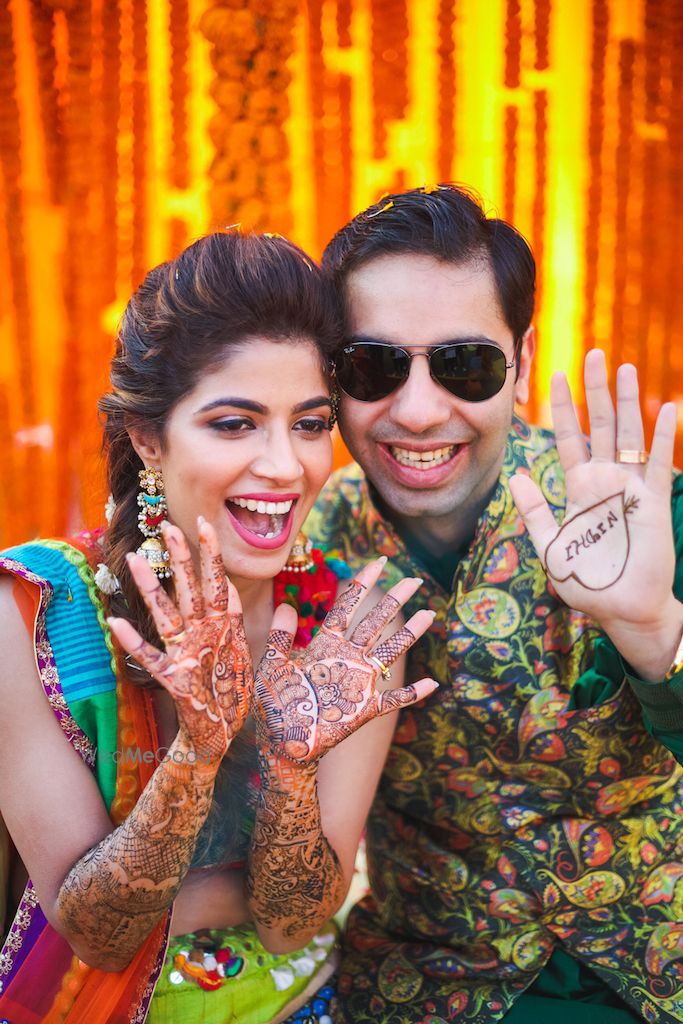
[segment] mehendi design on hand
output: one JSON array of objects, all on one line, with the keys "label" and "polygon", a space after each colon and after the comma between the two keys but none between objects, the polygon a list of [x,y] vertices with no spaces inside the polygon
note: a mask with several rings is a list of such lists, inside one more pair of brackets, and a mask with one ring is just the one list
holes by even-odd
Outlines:
[{"label": "mehendi design on hand", "polygon": [[228,610],[229,606],[229,588],[225,571],[225,567],[221,555],[216,555],[211,558],[209,571],[211,584],[211,593],[206,603],[210,614],[219,615],[225,614]]},{"label": "mehendi design on hand", "polygon": [[142,597],[154,621],[160,636],[171,636],[182,631],[184,627],[184,622],[181,614],[158,580],[156,584],[151,590],[141,590]]},{"label": "mehendi design on hand", "polygon": [[384,714],[390,711],[394,711],[411,704],[416,700],[414,686],[409,685],[402,689],[396,689],[384,692],[379,697],[380,713]]},{"label": "mehendi design on hand", "polygon": [[267,928],[279,928],[286,937],[292,937],[304,931],[312,932],[318,929],[340,904],[343,893],[343,877],[337,857],[323,834],[318,800],[315,766],[302,767],[270,755],[261,757],[262,783],[251,846],[246,884],[247,895],[254,918]]},{"label": "mehendi design on hand", "polygon": [[360,647],[365,647],[376,640],[388,623],[393,620],[400,606],[394,598],[387,594],[378,603],[364,618],[354,630],[350,638],[350,642]]},{"label": "mehendi design on hand", "polygon": [[[339,626],[349,626],[353,612],[366,587],[350,585],[307,648],[291,660],[283,645],[292,643],[289,633],[277,646],[271,641],[258,667],[255,680],[256,698],[254,706],[262,783],[252,841],[247,880],[247,894],[254,919],[263,926],[293,939],[312,934],[339,908],[344,891],[343,873],[336,855],[323,833],[316,786],[317,760],[370,719],[415,702],[419,696],[426,696],[437,684],[425,679],[412,686],[381,693],[375,688],[381,670],[370,658],[373,644],[401,604],[414,593],[416,581],[401,583],[357,626],[350,639],[346,639]],[[429,612],[417,612],[408,625],[377,646],[386,664],[400,657],[433,619]]]},{"label": "mehendi design on hand", "polygon": [[[354,629],[349,640],[336,631],[342,622],[349,624],[352,612],[365,591],[365,586],[354,581],[333,606],[317,635],[295,661],[288,660],[293,636],[282,630],[271,632],[264,655],[258,667],[255,680],[257,733],[261,749],[303,763],[315,761],[370,719],[390,710],[389,704],[380,702],[376,684],[380,669],[378,664],[370,659],[368,649],[398,612],[401,603],[391,594],[385,595]],[[415,635],[404,627],[380,647],[381,660],[385,665],[395,661],[414,643]],[[413,703],[417,699],[413,691],[407,692],[405,703]],[[334,629],[328,628],[331,615]]]},{"label": "mehendi design on hand", "polygon": [[[237,593],[227,579],[215,533],[205,522],[200,529],[201,588],[193,566],[187,544],[177,527],[168,525],[164,531],[171,555],[178,605],[166,593],[143,559],[135,558],[130,562],[131,570],[166,648],[164,653],[142,639],[128,623],[122,630],[120,620],[112,620],[111,625],[123,646],[170,694],[174,701],[181,731],[200,756],[219,759],[223,757],[232,739],[241,727],[248,713],[253,689],[251,658],[245,634]],[[230,602],[234,591],[234,605]]]},{"label": "mehendi design on hand", "polygon": [[79,937],[111,968],[120,969],[129,961],[176,895],[190,864],[198,834],[211,806],[215,771],[190,770],[189,765],[177,765],[171,757],[158,767],[130,815],[120,826],[81,858],[68,873],[57,896],[58,911],[71,937]]},{"label": "mehendi design on hand", "polygon": [[350,585],[337,599],[323,621],[323,628],[336,633],[344,633],[349,627],[354,611],[359,603],[367,593],[367,589],[363,583],[355,579]]},{"label": "mehendi design on hand", "polygon": [[415,642],[416,638],[409,628],[404,625],[399,631],[377,646],[373,653],[376,658],[386,666],[390,666],[406,653]]},{"label": "mehendi design on hand", "polygon": [[547,548],[545,554],[545,569],[550,578],[560,583],[572,578],[588,590],[598,591],[607,589],[620,579],[626,567],[630,550],[628,517],[638,506],[638,498],[633,496],[627,500],[624,491],[614,494],[567,519]]},{"label": "mehendi design on hand", "polygon": [[271,630],[267,642],[267,655],[274,659],[280,658],[286,659],[292,647],[293,638],[291,634],[284,630]]}]

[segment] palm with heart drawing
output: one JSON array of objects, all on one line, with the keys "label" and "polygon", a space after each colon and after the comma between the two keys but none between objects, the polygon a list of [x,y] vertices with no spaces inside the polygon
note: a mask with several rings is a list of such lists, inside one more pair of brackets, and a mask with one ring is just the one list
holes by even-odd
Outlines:
[{"label": "palm with heart drawing", "polygon": [[584,379],[590,426],[590,450],[581,431],[566,376],[556,373],[551,385],[551,406],[558,451],[566,479],[567,507],[562,525],[557,523],[537,484],[519,473],[511,481],[511,491],[537,551],[560,597],[568,606],[585,612],[597,620],[623,656],[643,678],[660,679],[672,662],[683,629],[683,607],[672,594],[675,560],[670,504],[676,411],[672,402],[661,406],[647,464],[635,460],[645,447],[636,369],[624,364],[617,372],[617,408],[612,403],[603,353],[595,349],[585,356]]}]

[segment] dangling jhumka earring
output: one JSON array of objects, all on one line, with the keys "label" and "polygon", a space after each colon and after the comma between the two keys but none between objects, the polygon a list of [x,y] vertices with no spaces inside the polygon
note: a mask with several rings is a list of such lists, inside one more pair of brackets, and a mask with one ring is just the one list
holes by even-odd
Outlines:
[{"label": "dangling jhumka earring", "polygon": [[172,577],[172,570],[169,563],[169,553],[161,538],[161,524],[166,519],[167,506],[162,475],[159,470],[146,468],[138,473],[141,489],[136,501],[140,507],[138,518],[139,529],[146,538],[137,550],[137,554],[146,558],[156,575],[162,579]]},{"label": "dangling jhumka earring", "polygon": [[310,553],[312,550],[312,543],[305,533],[300,531],[297,535],[283,570],[298,573],[306,572],[314,567],[315,563]]}]

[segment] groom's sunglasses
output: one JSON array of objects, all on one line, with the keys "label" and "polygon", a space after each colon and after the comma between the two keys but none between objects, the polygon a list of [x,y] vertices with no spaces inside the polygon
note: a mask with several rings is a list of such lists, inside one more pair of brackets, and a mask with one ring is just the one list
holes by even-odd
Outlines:
[{"label": "groom's sunglasses", "polygon": [[[515,360],[507,363],[504,352],[494,344],[464,341],[459,343],[430,346],[410,346],[421,349],[428,359],[431,378],[456,397],[467,402],[485,401],[496,395],[504,386],[507,370],[515,366]],[[413,353],[391,344],[378,342],[358,341],[349,344],[342,349],[335,360],[336,379],[343,392],[353,399],[364,402],[374,402],[386,397],[408,380]]]}]

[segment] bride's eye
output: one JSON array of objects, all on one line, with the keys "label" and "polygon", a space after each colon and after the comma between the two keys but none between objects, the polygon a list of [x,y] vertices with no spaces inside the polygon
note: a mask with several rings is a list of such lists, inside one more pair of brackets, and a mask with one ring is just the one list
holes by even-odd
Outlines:
[{"label": "bride's eye", "polygon": [[212,421],[207,425],[214,431],[230,436],[234,436],[252,430],[255,426],[250,418],[233,416],[235,417],[226,417],[219,420]]},{"label": "bride's eye", "polygon": [[319,434],[328,429],[327,418],[320,416],[309,416],[297,421],[294,428],[301,432],[313,435]]}]

